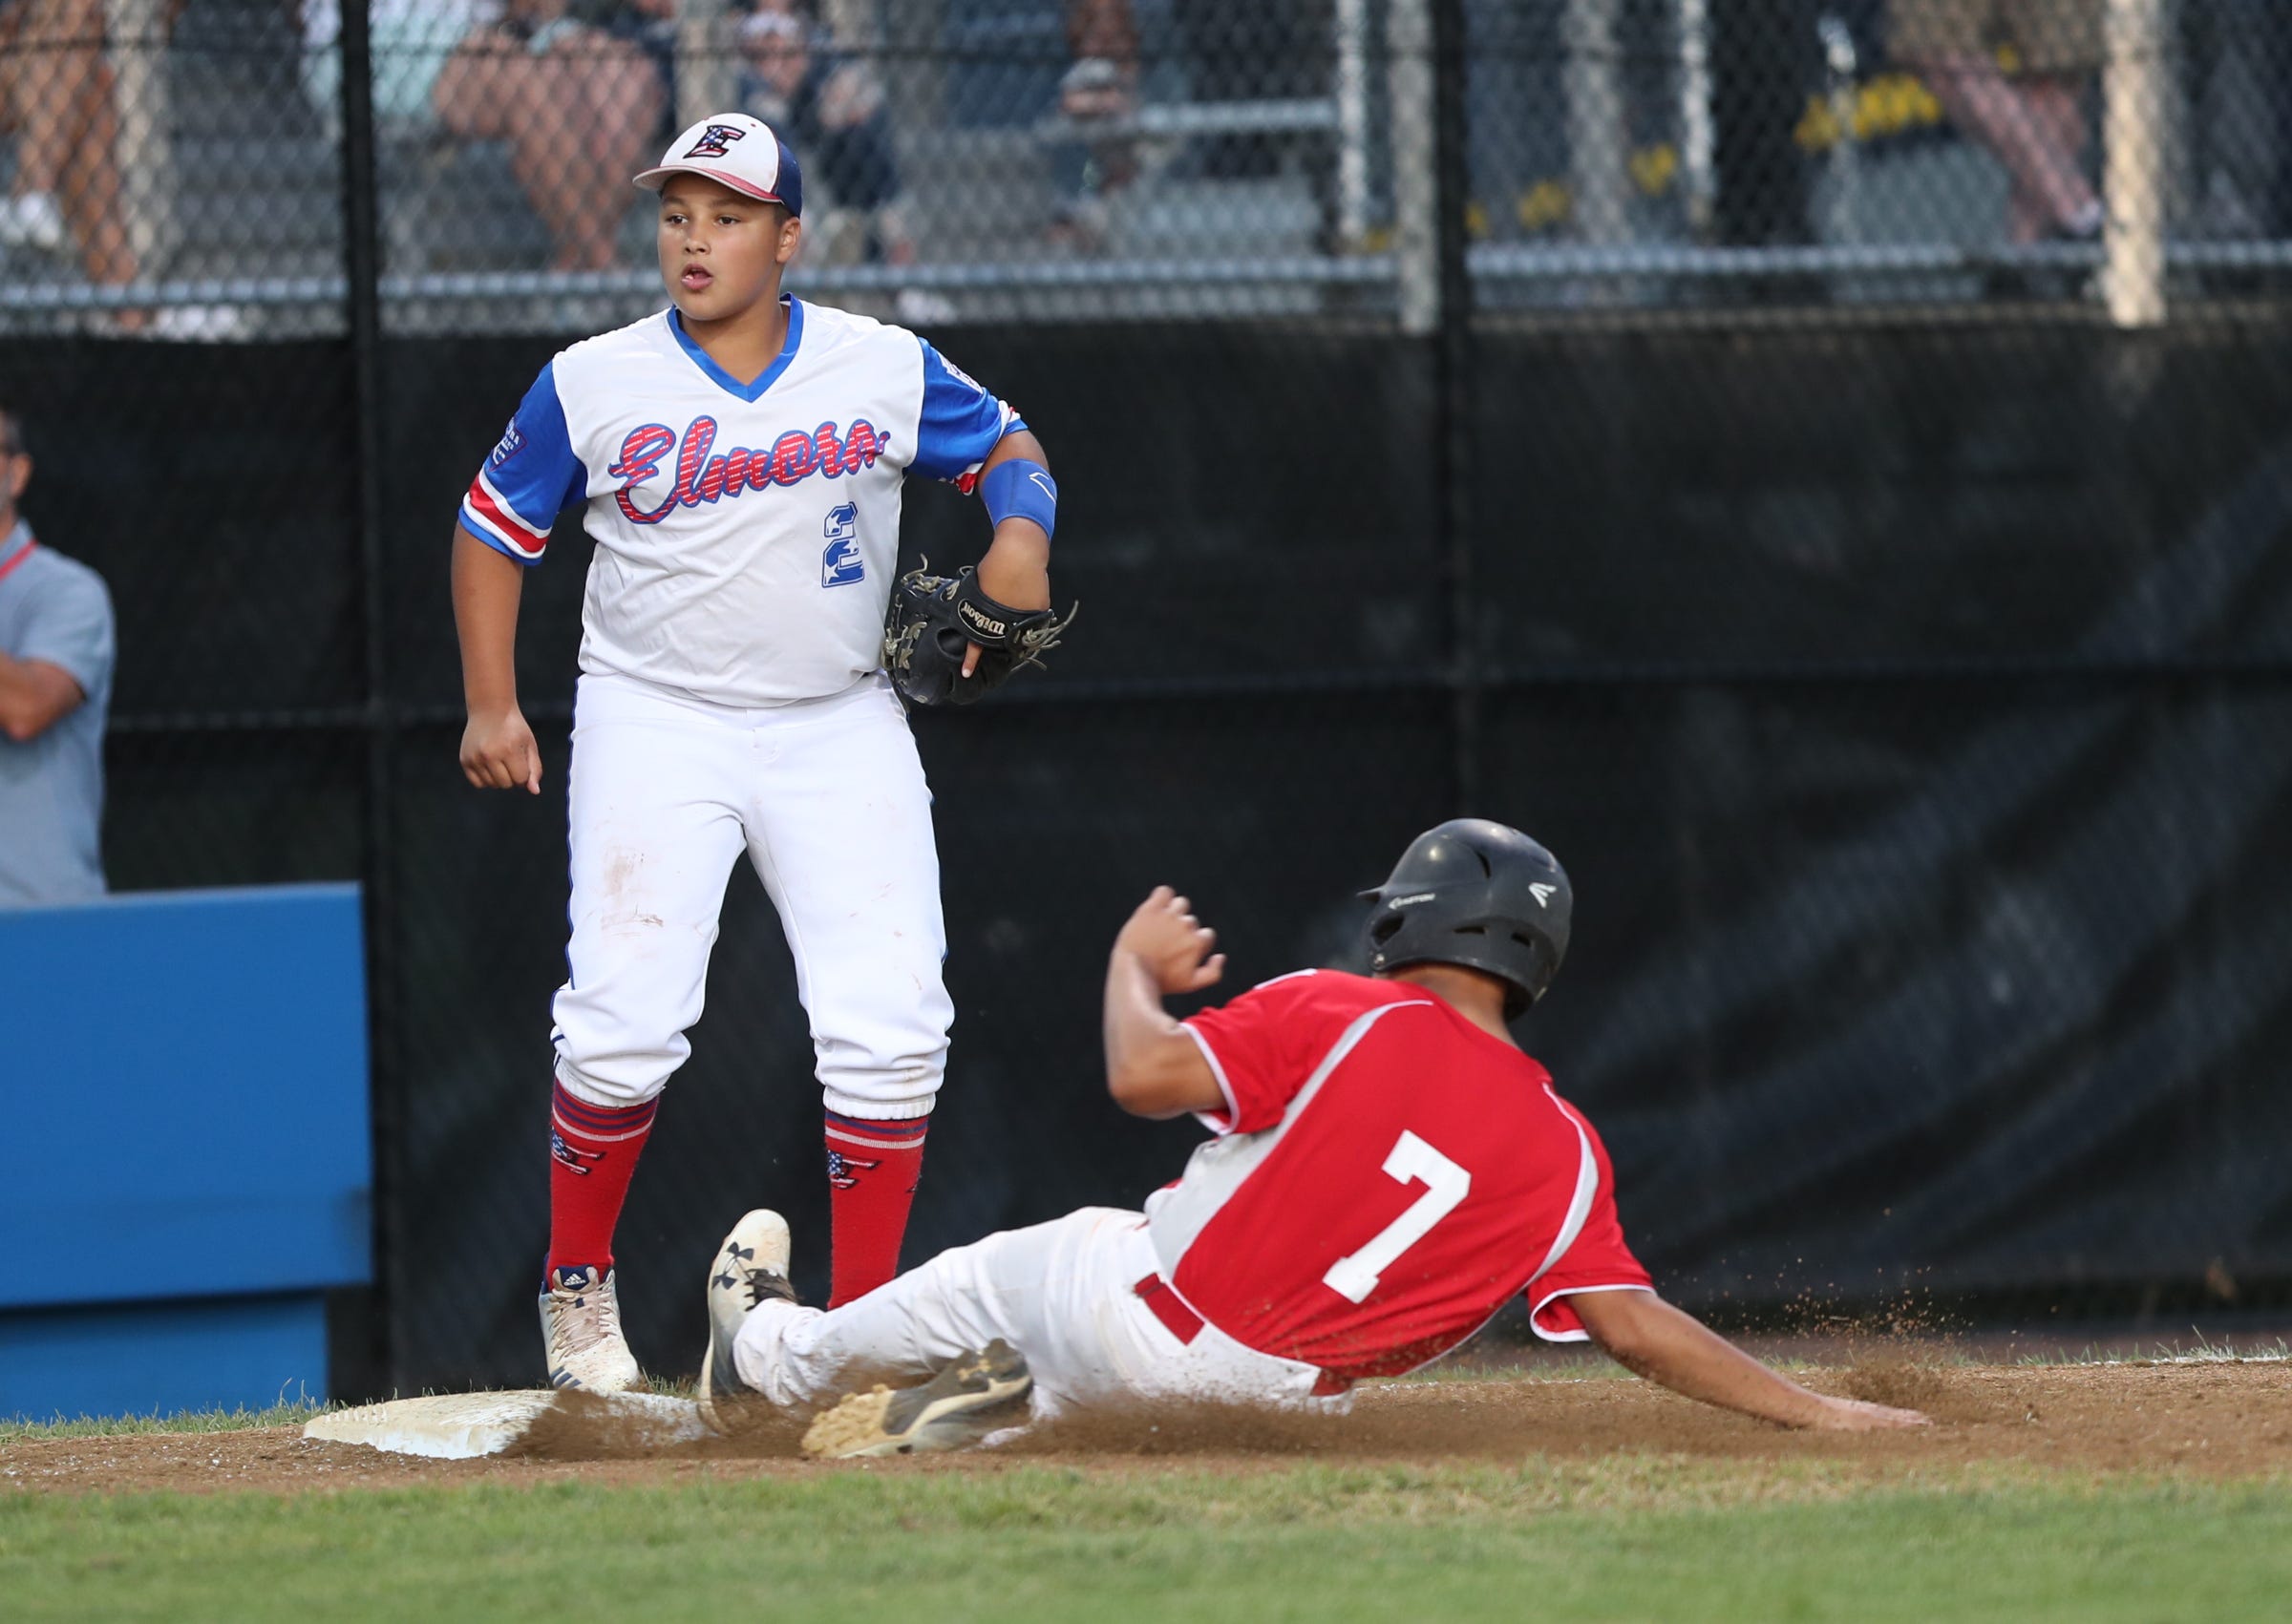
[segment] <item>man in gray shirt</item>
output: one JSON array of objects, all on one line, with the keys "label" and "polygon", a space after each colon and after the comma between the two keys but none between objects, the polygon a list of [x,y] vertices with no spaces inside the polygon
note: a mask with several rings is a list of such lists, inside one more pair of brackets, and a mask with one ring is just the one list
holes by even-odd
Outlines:
[{"label": "man in gray shirt", "polygon": [[0,407],[0,907],[38,906],[97,897],[105,891],[98,838],[103,796],[102,746],[115,661],[114,619],[108,592],[99,575],[38,543],[15,508],[33,472],[16,414]]}]

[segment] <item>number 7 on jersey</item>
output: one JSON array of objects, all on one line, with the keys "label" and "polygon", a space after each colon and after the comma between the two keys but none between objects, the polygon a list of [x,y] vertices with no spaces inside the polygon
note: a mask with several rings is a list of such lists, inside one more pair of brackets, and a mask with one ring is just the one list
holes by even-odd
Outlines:
[{"label": "number 7 on jersey", "polygon": [[1324,1282],[1352,1303],[1361,1303],[1375,1290],[1383,1273],[1467,1197],[1472,1174],[1411,1131],[1404,1130],[1383,1164],[1383,1172],[1405,1185],[1420,1181],[1428,1187],[1425,1192],[1364,1247],[1335,1263],[1324,1276]]}]

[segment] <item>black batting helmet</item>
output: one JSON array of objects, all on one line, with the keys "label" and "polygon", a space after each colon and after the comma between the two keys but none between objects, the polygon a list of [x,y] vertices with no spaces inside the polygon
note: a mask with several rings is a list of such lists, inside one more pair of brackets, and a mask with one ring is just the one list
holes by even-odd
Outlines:
[{"label": "black batting helmet", "polygon": [[1361,896],[1377,903],[1365,926],[1372,971],[1383,973],[1414,963],[1438,962],[1476,969],[1508,982],[1505,1018],[1515,1019],[1539,999],[1562,961],[1569,935],[1573,893],[1563,869],[1545,848],[1517,830],[1486,819],[1448,820],[1415,838],[1383,885]]}]

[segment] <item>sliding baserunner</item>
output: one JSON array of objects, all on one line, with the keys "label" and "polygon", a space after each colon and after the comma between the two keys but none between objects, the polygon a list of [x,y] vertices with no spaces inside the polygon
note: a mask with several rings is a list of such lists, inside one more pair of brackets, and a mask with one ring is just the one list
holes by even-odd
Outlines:
[{"label": "sliding baserunner", "polygon": [[1378,890],[1365,930],[1373,975],[1298,971],[1179,1023],[1161,1001],[1214,985],[1224,963],[1184,897],[1157,888],[1114,941],[1103,998],[1108,1087],[1125,1110],[1152,1119],[1195,1113],[1216,1136],[1141,1213],[1093,1208],[953,1250],[859,1299],[825,1312],[797,1305],[787,1284],[790,1234],[777,1213],[752,1211],[728,1236],[709,1276],[711,1336],[700,1393],[712,1421],[729,1428],[734,1401],[819,1409],[805,1447],[830,1456],[953,1448],[1015,1421],[1086,1407],[1179,1399],[1342,1409],[1356,1380],[1402,1374],[1456,1347],[1517,1297],[1544,1339],[1594,1341],[1632,1370],[1686,1395],[1790,1426],[1857,1430],[1921,1424],[1920,1413],[1814,1393],[1761,1364],[1658,1297],[1624,1240],[1603,1145],[1507,1029],[1541,997],[1565,953],[1572,899],[1566,875],[1545,848],[1505,825],[1455,819],[1419,836]]}]

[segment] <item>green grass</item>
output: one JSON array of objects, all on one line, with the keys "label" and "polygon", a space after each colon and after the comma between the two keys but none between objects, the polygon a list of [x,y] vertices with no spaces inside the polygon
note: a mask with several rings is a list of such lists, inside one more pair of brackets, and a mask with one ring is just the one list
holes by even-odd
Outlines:
[{"label": "green grass", "polygon": [[134,1434],[209,1434],[275,1426],[299,1426],[329,1406],[314,1403],[285,1403],[261,1410],[179,1412],[157,1416],[59,1418],[42,1423],[0,1416],[0,1446],[30,1440]]},{"label": "green grass", "polygon": [[1640,1456],[1504,1467],[1298,1467],[1236,1475],[1020,1468],[988,1473],[844,1470],[616,1487],[577,1482],[300,1495],[72,1497],[0,1493],[0,1589],[10,1619],[530,1618],[926,1620],[1245,1621],[1395,1619],[1738,1620],[2227,1620],[2281,1617],[2292,1588],[2292,1482],[2209,1486],[1959,1471],[1882,1487],[1835,1462],[1758,1466]]}]

